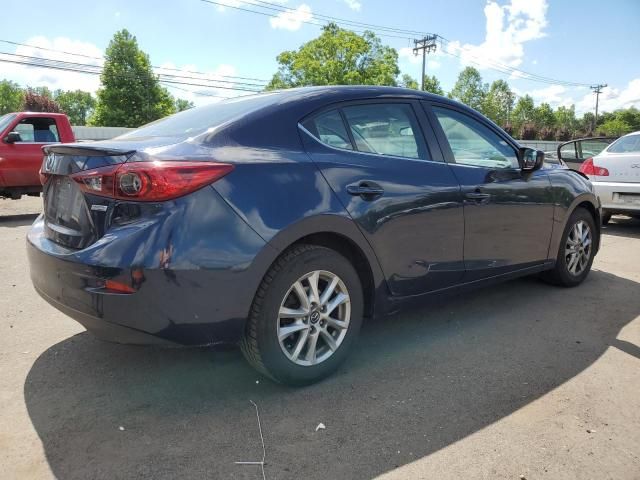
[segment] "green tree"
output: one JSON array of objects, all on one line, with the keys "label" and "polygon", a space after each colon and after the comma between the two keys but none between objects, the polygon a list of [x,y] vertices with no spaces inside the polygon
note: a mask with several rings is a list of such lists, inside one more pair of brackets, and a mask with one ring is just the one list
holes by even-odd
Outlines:
[{"label": "green tree", "polygon": [[484,99],[482,109],[483,113],[500,126],[506,126],[510,119],[510,114],[513,109],[515,96],[511,90],[507,82],[503,80],[495,80],[491,85]]},{"label": "green tree", "polygon": [[418,90],[420,86],[417,81],[414,78],[407,74],[403,74],[400,80],[399,85],[400,86],[406,88]]},{"label": "green tree", "polygon": [[175,109],[173,98],[166,89],[160,86],[158,78],[153,72],[148,55],[139,49],[136,38],[124,29],[115,34],[105,52],[105,61],[101,78],[102,87],[97,93],[97,103],[94,114],[91,119],[92,124],[100,126],[111,126],[136,127],[173,113]]},{"label": "green tree", "polygon": [[194,102],[179,98],[176,98],[174,102],[176,112],[180,112],[194,107]]},{"label": "green tree", "polygon": [[628,123],[623,120],[619,118],[615,118],[606,121],[600,128],[607,136],[619,136],[624,135],[632,131],[632,127]]},{"label": "green tree", "polygon": [[455,84],[448,96],[459,101],[474,109],[482,111],[483,102],[487,92],[487,85],[482,83],[482,78],[478,70],[472,67],[467,67],[461,71]]},{"label": "green tree", "polygon": [[634,107],[630,107],[632,108],[618,110],[614,112],[615,118],[624,122],[628,124],[632,131],[640,130],[640,110]]},{"label": "green tree", "polygon": [[23,102],[24,92],[17,83],[7,80],[2,80],[0,83],[0,115],[7,113],[18,111],[20,110]]},{"label": "green tree", "polygon": [[372,31],[365,31],[362,35],[340,28],[333,22],[323,27],[320,36],[304,44],[297,51],[283,51],[277,58],[279,69],[267,86],[267,90],[314,85],[343,85],[356,84],[397,86],[396,78],[399,73],[397,50],[382,44],[380,40]]},{"label": "green tree", "polygon": [[574,136],[577,130],[578,126],[578,122],[575,113],[575,105],[571,105],[570,107],[561,106],[556,110],[555,114],[556,120],[556,124],[559,128],[567,131],[570,137]]},{"label": "green tree", "polygon": [[54,99],[59,104],[61,109],[69,118],[72,125],[85,126],[96,105],[96,100],[90,93],[81,90],[67,91],[57,90],[54,94]]},{"label": "green tree", "polygon": [[525,123],[533,123],[535,118],[535,108],[533,99],[530,95],[525,95],[519,98],[513,110],[512,116],[511,116],[514,127],[514,131],[518,132]]},{"label": "green tree", "polygon": [[537,127],[542,128],[554,128],[556,120],[555,115],[553,110],[549,104],[544,102],[537,106],[534,110],[534,121]]},{"label": "green tree", "polygon": [[424,80],[424,91],[443,96],[445,93],[441,86],[439,81],[435,75],[425,75]]}]

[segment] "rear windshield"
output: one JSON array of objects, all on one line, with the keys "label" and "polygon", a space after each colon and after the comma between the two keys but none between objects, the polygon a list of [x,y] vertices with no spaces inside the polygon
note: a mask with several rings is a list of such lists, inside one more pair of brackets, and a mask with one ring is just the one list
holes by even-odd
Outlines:
[{"label": "rear windshield", "polygon": [[633,135],[629,135],[622,137],[611,144],[607,150],[607,152],[616,153],[631,153],[640,152],[640,134]]},{"label": "rear windshield", "polygon": [[3,132],[16,116],[16,114],[12,113],[11,113],[1,116],[0,117],[0,132]]},{"label": "rear windshield", "polygon": [[187,110],[148,124],[118,137],[120,139],[125,139],[148,137],[177,137],[184,138],[196,136],[210,129],[273,103],[277,94],[272,93],[268,94],[251,95],[224,100],[220,102]]}]

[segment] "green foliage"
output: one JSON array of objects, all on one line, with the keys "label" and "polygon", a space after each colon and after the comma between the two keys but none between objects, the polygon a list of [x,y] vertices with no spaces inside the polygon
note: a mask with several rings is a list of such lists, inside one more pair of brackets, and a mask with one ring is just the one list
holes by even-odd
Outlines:
[{"label": "green foliage", "polygon": [[534,122],[538,128],[548,128],[550,129],[554,127],[556,122],[556,118],[553,110],[548,103],[542,103],[534,109]]},{"label": "green foliage", "polygon": [[561,106],[555,111],[556,124],[561,127],[567,130],[570,138],[574,137],[577,132],[578,128],[578,122],[575,113],[575,105],[571,105],[570,107]]},{"label": "green foliage", "polygon": [[65,113],[69,118],[71,125],[85,126],[96,105],[96,100],[90,93],[81,90],[69,91],[56,90],[54,93],[54,100],[60,105],[61,111]]},{"label": "green foliage", "polygon": [[399,85],[401,87],[418,90],[420,86],[417,81],[414,78],[407,74],[403,74],[400,80]]},{"label": "green foliage", "polygon": [[510,114],[513,109],[515,96],[506,81],[502,80],[496,80],[491,85],[482,103],[482,112],[499,126],[506,126],[510,119]]},{"label": "green foliage", "polygon": [[467,67],[461,71],[455,84],[449,95],[449,97],[457,100],[476,110],[482,111],[483,103],[488,89],[488,85],[482,83],[482,78],[478,70],[472,67]]},{"label": "green foliage", "polygon": [[124,29],[115,34],[105,52],[105,61],[101,77],[102,87],[97,93],[98,99],[94,114],[90,121],[93,125],[108,126],[137,127],[175,112],[175,105],[172,97],[165,88],[161,87],[158,80],[152,69],[148,55],[139,49],[136,38]]},{"label": "green foliage", "polygon": [[624,135],[634,130],[631,125],[620,118],[614,118],[604,122],[600,128],[606,136],[619,136]]},{"label": "green foliage", "polygon": [[20,110],[23,102],[24,92],[17,83],[7,80],[2,80],[0,83],[0,115],[3,115],[7,113],[15,112]]},{"label": "green foliage", "polygon": [[525,124],[533,123],[535,119],[535,108],[533,99],[530,95],[526,95],[519,98],[515,106],[511,117],[515,132],[519,132]]},{"label": "green foliage", "polygon": [[390,47],[383,45],[373,32],[365,31],[362,35],[340,28],[334,22],[323,27],[320,36],[304,44],[296,51],[284,51],[277,58],[279,69],[268,85],[266,90],[316,85],[397,85],[396,78],[399,73],[397,51]]},{"label": "green foliage", "polygon": [[439,81],[435,75],[425,75],[424,80],[424,91],[439,95],[444,96],[445,93],[441,86]]},{"label": "green foliage", "polygon": [[194,107],[195,106],[193,102],[185,100],[186,99],[177,98],[174,102],[176,112],[180,112]]}]

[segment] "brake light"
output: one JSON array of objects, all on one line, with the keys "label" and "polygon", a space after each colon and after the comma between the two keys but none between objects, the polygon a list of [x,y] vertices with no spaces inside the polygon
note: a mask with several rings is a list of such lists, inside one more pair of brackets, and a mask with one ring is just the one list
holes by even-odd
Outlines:
[{"label": "brake light", "polygon": [[596,176],[609,176],[609,171],[605,168],[596,166],[593,161],[593,158],[589,157],[580,165],[579,171],[587,175]]},{"label": "brake light", "polygon": [[212,162],[164,161],[154,161],[150,162],[137,162],[118,164],[77,173],[71,176],[78,184],[83,191],[96,195],[136,201],[163,201],[177,198],[193,192],[221,178],[234,169],[233,165],[229,164]]}]

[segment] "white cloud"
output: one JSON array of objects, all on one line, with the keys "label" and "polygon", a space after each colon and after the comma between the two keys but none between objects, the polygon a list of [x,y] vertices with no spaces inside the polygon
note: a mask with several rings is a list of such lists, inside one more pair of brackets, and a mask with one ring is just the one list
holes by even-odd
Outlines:
[{"label": "white cloud", "polygon": [[299,30],[304,22],[310,21],[313,17],[311,7],[305,4],[302,4],[295,9],[280,13],[275,17],[269,19],[272,28],[277,29],[283,29],[293,31]]},{"label": "white cloud", "polygon": [[[79,89],[94,92],[98,89],[100,83],[98,75],[86,74],[75,72],[33,67],[9,63],[0,62],[0,78],[6,78],[14,81],[23,86],[45,86],[53,90],[57,89],[72,90]],[[103,51],[92,43],[79,41],[64,37],[49,39],[43,36],[28,38],[24,43],[38,47],[45,48],[51,50],[43,50],[29,46],[17,46],[14,53],[28,57],[44,58],[71,62],[100,67],[104,63],[101,59]],[[0,54],[0,59],[10,60],[33,61],[30,59]],[[67,53],[60,53],[61,51],[79,54],[86,56],[71,55]],[[78,69],[85,69],[85,66],[77,66]]]},{"label": "white cloud", "polygon": [[[244,86],[239,86],[232,82],[228,77],[237,75],[237,71],[234,66],[226,64],[222,64],[213,70],[200,73],[192,73],[200,70],[194,65],[185,65],[178,67],[170,62],[166,62],[154,71],[159,74],[178,75],[192,77],[183,81],[194,84],[217,84],[224,87],[230,87],[249,88]],[[228,98],[250,93],[250,92],[231,90],[227,88],[210,88],[194,85],[179,85],[164,83],[162,84],[169,89],[173,96],[191,101],[197,106],[213,103],[222,100],[222,97]]]},{"label": "white cloud", "polygon": [[[599,102],[599,112],[610,111],[623,108],[629,108],[633,106],[640,108],[640,77],[630,81],[625,88],[621,89],[610,87],[605,87],[600,95]],[[593,111],[595,106],[595,93],[589,92],[576,102],[576,111],[580,113],[587,111]]]},{"label": "white cloud", "polygon": [[478,45],[468,44],[462,44],[458,41],[451,42],[446,46],[449,52],[460,56],[463,64],[467,65],[472,64],[481,69],[494,66],[498,63],[512,67],[517,67],[523,63],[525,43],[545,36],[544,28],[547,24],[546,13],[548,5],[546,0],[511,0],[509,4],[501,6],[496,1],[489,1],[484,8],[486,20],[486,33],[484,42]]},{"label": "white cloud", "polygon": [[344,0],[344,1],[350,9],[356,11],[360,11],[362,6],[362,3],[358,0]]},{"label": "white cloud", "polygon": [[[74,90],[78,89],[95,93],[100,86],[100,75],[43,68],[0,62],[0,78],[6,78],[24,86],[38,87],[45,86],[52,90]],[[103,51],[93,44],[64,37],[49,39],[42,36],[29,38],[24,43],[32,46],[17,46],[13,54],[82,64],[76,67],[86,69],[85,65],[92,65],[94,71],[101,71]],[[160,73],[193,77],[188,79],[175,79],[183,82],[208,84],[212,80],[218,80],[217,84],[221,86],[254,89],[254,87],[238,85],[227,77],[237,75],[235,66],[222,64],[214,69],[200,73],[193,73],[201,70],[194,65],[186,65],[178,67],[171,63],[166,63],[154,71]],[[175,96],[193,101],[197,105],[219,100],[217,96],[232,97],[244,94],[249,92],[189,85],[162,84]],[[0,54],[0,59],[15,61],[21,58]],[[79,56],[60,52],[70,52],[86,56]],[[48,49],[43,51],[33,46]],[[26,61],[31,59],[22,58]]]},{"label": "white cloud", "polygon": [[528,93],[534,100],[536,104],[544,102],[549,104],[551,107],[556,108],[559,106],[568,106],[574,103],[566,94],[567,90],[564,86],[556,85],[551,85],[547,87],[530,91]]}]

